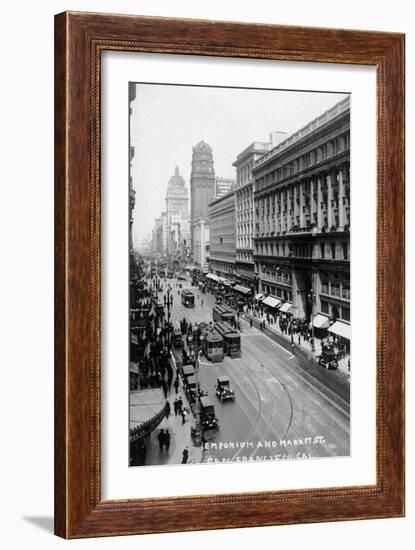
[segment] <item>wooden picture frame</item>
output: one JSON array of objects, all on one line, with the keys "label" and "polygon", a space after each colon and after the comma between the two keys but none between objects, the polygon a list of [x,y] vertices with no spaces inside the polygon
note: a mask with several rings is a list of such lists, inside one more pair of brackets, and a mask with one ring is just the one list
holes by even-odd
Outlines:
[{"label": "wooden picture frame", "polygon": [[[55,534],[65,538],[71,538],[197,530],[403,516],[404,512],[404,35],[389,33],[115,15],[65,12],[56,16],[55,23]],[[167,53],[366,65],[376,66],[377,75],[377,416],[376,425],[377,483],[372,486],[339,487],[256,493],[109,501],[101,501],[100,283],[100,79],[101,53],[106,50]]]}]

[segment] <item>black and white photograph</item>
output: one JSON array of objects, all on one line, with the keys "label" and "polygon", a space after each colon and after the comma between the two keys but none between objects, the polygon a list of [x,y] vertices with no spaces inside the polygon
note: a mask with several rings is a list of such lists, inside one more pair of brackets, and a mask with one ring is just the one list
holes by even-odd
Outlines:
[{"label": "black and white photograph", "polygon": [[130,82],[128,92],[129,140],[129,342],[129,377],[129,466],[148,466],[318,459],[350,456],[351,313],[350,261],[351,204],[350,199],[350,128],[351,94],[327,91],[240,88]]}]

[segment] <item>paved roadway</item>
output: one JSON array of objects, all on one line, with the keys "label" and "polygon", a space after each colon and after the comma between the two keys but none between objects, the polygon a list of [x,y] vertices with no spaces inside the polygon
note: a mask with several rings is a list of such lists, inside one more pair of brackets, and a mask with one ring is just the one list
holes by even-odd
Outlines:
[{"label": "paved roadway", "polygon": [[[300,359],[255,328],[250,328],[247,323],[242,323],[241,340],[242,358],[225,357],[222,363],[211,363],[202,356],[200,363],[199,376],[201,386],[213,401],[220,428],[217,432],[208,434],[204,461],[234,461],[345,456],[349,455],[349,404],[339,394],[328,388],[300,367]],[[203,321],[211,321],[214,298],[211,294],[201,294],[196,287],[192,289],[196,297],[194,310],[181,305],[178,288],[174,286],[177,281],[173,279],[164,283],[172,285],[174,298],[171,318],[175,325],[184,317],[193,324]],[[236,396],[235,402],[228,401],[222,404],[215,396],[215,381],[220,374],[228,376]],[[190,287],[189,283],[182,282],[183,287]]]}]

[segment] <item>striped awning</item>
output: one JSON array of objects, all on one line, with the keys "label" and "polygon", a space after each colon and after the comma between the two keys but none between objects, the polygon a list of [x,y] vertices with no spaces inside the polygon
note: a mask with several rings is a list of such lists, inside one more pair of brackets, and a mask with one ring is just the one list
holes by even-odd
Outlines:
[{"label": "striped awning", "polygon": [[130,440],[134,440],[151,432],[163,419],[165,411],[166,400],[161,389],[148,389],[130,392]]},{"label": "striped awning", "polygon": [[351,338],[351,329],[350,325],[347,324],[340,321],[336,321],[328,330],[329,332],[350,340]]},{"label": "striped awning", "polygon": [[281,303],[281,300],[271,296],[267,296],[262,302],[264,306],[265,305],[272,308],[278,308]]},{"label": "striped awning", "polygon": [[247,293],[248,295],[251,291],[250,289],[241,285],[237,285],[233,287],[234,291],[235,289],[236,291],[246,295]]},{"label": "striped awning", "polygon": [[313,326],[316,328],[321,328],[319,329],[328,328],[330,323],[329,319],[326,315],[318,314],[314,317],[313,322]]},{"label": "striped awning", "polygon": [[280,308],[280,312],[289,313],[294,307],[292,303],[290,302],[285,302]]}]

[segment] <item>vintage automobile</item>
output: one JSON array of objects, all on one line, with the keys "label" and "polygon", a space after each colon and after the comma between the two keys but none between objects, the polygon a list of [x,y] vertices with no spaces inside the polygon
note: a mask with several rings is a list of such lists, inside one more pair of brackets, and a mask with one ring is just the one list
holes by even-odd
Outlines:
[{"label": "vintage automobile", "polygon": [[191,404],[195,402],[196,401],[197,389],[197,384],[196,379],[194,375],[192,375],[185,378],[184,385],[185,392],[188,400]]},{"label": "vintage automobile", "polygon": [[174,331],[173,340],[173,344],[175,348],[183,347],[184,344],[182,335],[181,330],[177,329]]},{"label": "vintage automobile", "polygon": [[230,387],[230,379],[226,376],[221,376],[217,378],[216,391],[216,395],[221,402],[228,400],[235,401],[235,396],[234,392]]},{"label": "vintage automobile", "polygon": [[187,378],[188,378],[195,375],[195,372],[193,364],[186,364],[188,365],[183,365],[180,370],[181,370],[181,374],[184,386],[185,384],[186,386]]},{"label": "vintage automobile", "polygon": [[334,350],[333,350],[328,349],[323,351],[321,355],[318,358],[318,364],[322,366],[328,370],[331,369],[337,369],[338,367],[338,362],[337,355]]},{"label": "vintage automobile", "polygon": [[203,431],[215,430],[219,430],[219,424],[217,419],[215,415],[214,405],[213,404],[208,397],[204,396],[200,398],[199,402],[200,404],[200,416],[201,426]]}]

